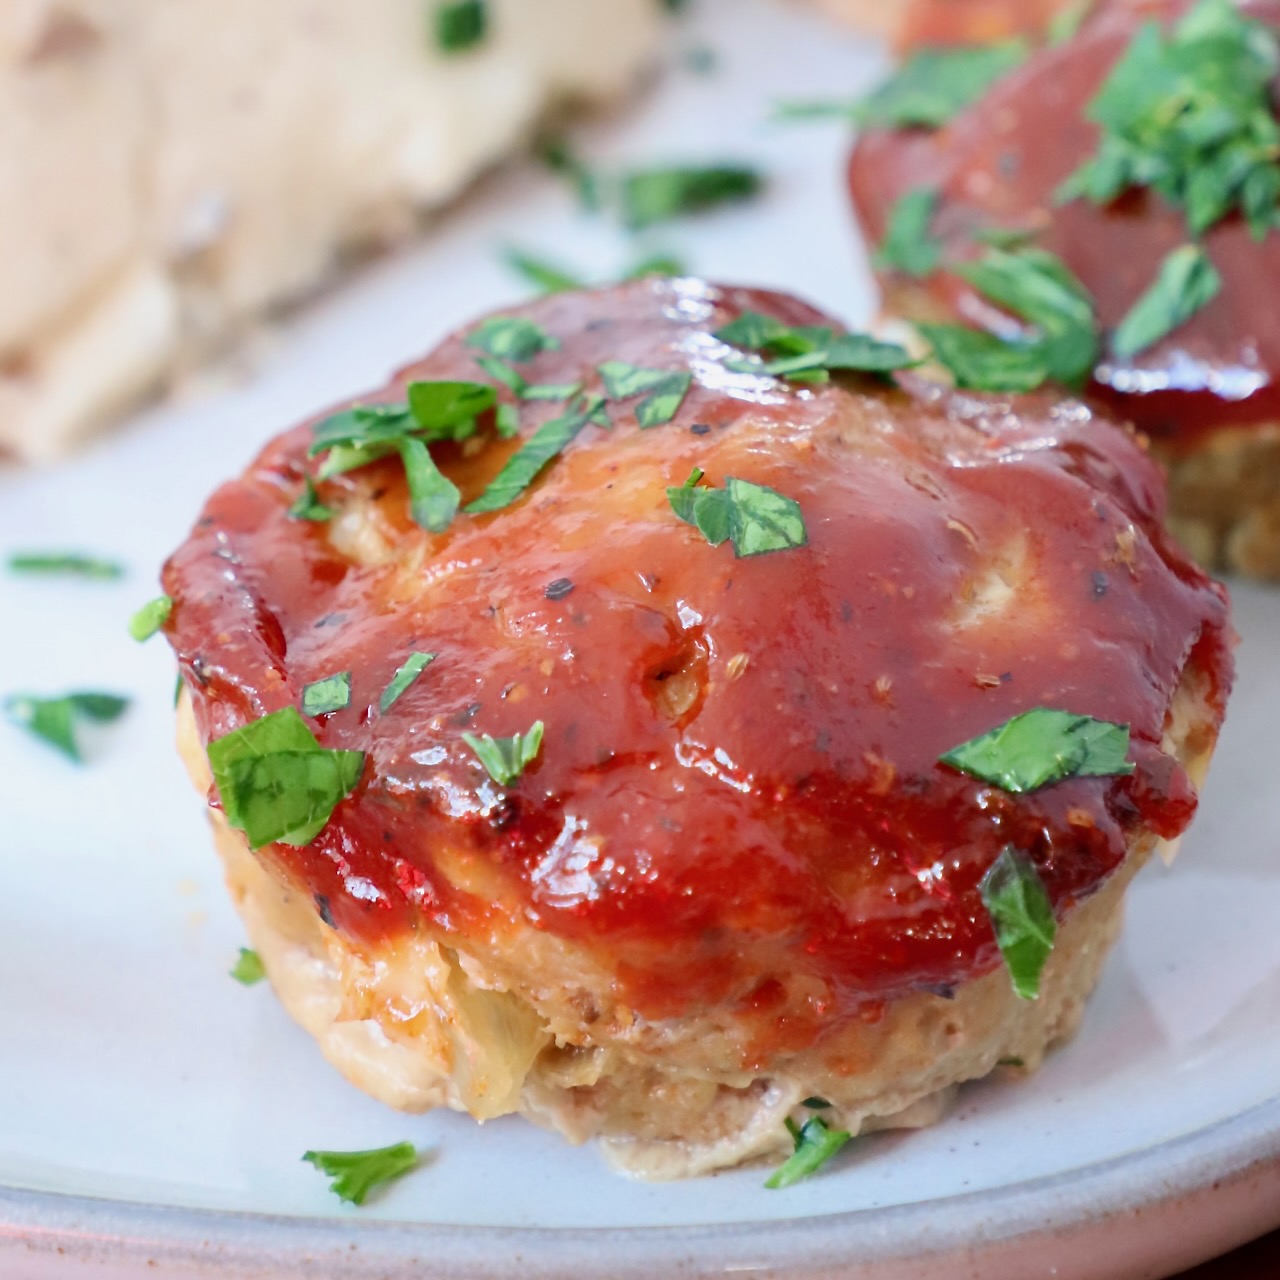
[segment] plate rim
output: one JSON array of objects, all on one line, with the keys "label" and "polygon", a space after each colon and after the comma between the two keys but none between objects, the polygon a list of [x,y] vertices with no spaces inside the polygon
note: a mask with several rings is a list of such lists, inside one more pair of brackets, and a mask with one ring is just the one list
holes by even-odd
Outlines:
[{"label": "plate rim", "polygon": [[[1260,1174],[1280,1174],[1280,1093],[1241,1113],[1110,1160],[1005,1186],[917,1202],[788,1219],[659,1227],[513,1227],[440,1224],[336,1215],[277,1214],[172,1205],[0,1186],[0,1260],[9,1247],[55,1253],[67,1261],[156,1266],[158,1258],[212,1277],[251,1272],[313,1275],[315,1263],[341,1258],[345,1278],[422,1279],[424,1260],[439,1274],[465,1280],[509,1274],[532,1278],[583,1274],[582,1267],[607,1257],[614,1280],[647,1280],[665,1267],[685,1276],[718,1276],[748,1270],[782,1277],[825,1268],[884,1267],[941,1255],[955,1256],[982,1246],[1009,1248],[1049,1230],[1057,1238],[1119,1218],[1134,1219],[1144,1212]],[[511,1271],[493,1269],[499,1258],[508,1259]],[[1280,1202],[1271,1225],[1280,1225]]]}]

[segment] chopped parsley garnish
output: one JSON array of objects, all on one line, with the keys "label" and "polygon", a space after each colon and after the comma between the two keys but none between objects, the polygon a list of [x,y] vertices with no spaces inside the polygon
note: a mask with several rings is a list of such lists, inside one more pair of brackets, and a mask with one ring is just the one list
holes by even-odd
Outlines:
[{"label": "chopped parsley garnish", "polygon": [[643,429],[664,424],[674,418],[692,385],[692,375],[687,371],[650,369],[618,361],[610,361],[600,365],[598,369],[610,399],[624,399],[639,395],[645,396],[637,405],[635,412],[638,425]]},{"label": "chopped parsley garnish", "polygon": [[405,693],[437,655],[429,652],[414,652],[397,671],[395,675],[382,694],[380,701],[380,710],[384,713]]},{"label": "chopped parsley garnish", "polygon": [[699,486],[704,473],[696,468],[683,487],[667,489],[669,504],[680,519],[696,528],[712,546],[718,546],[727,540],[732,542],[736,556],[742,558],[801,547],[807,545],[807,532],[799,504],[769,487],[728,476],[724,489]]},{"label": "chopped parsley garnish", "polygon": [[1039,996],[1041,974],[1054,946],[1056,923],[1050,899],[1036,868],[1025,854],[1010,845],[1005,847],[980,882],[980,894],[989,916],[1015,992],[1023,999],[1035,999]]},{"label": "chopped parsley garnish", "polygon": [[638,229],[724,204],[740,202],[757,196],[763,188],[764,180],[757,169],[747,165],[723,164],[702,167],[692,166],[676,166],[635,171],[623,176],[620,185],[620,198],[623,219],[629,228]]},{"label": "chopped parsley garnish", "polygon": [[561,137],[549,137],[542,140],[537,149],[539,156],[552,171],[566,180],[583,208],[589,211],[599,210],[601,202],[601,181],[585,162],[580,159],[567,141]]},{"label": "chopped parsley garnish", "polygon": [[1280,221],[1280,128],[1271,90],[1280,62],[1280,38],[1269,25],[1245,14],[1229,0],[1201,0],[1171,31],[1150,20],[1141,27],[1088,108],[1088,118],[1103,128],[1099,150],[1060,188],[1060,201],[1082,198],[1105,205],[1132,187],[1148,187],[1184,211],[1191,234],[1196,237],[1238,208],[1259,240]]},{"label": "chopped parsley garnish", "polygon": [[1021,39],[988,45],[957,47],[953,49],[924,49],[907,59],[895,76],[862,101],[854,110],[854,117],[860,124],[894,128],[915,127],[934,129],[942,127],[969,106],[977,102],[995,82],[1022,63],[1028,54],[1028,47]]},{"label": "chopped parsley garnish", "polygon": [[[504,261],[528,282],[544,293],[552,293],[589,288],[590,284],[586,277],[537,255],[510,247],[504,254]],[[654,254],[638,261],[623,273],[620,280],[629,281],[654,276],[681,276],[688,273],[685,262],[668,254]]]},{"label": "chopped parsley garnish", "polygon": [[882,270],[893,270],[913,278],[923,278],[933,273],[939,265],[942,249],[931,233],[931,223],[940,201],[937,190],[921,188],[906,193],[897,200],[890,212],[885,237],[875,257],[875,265]]},{"label": "chopped parsley garnish", "polygon": [[363,752],[322,748],[295,708],[289,707],[265,716],[208,744],[208,757],[228,825],[244,832],[252,849],[276,842],[299,846],[309,845],[326,826],[335,808],[357,787],[363,768]]},{"label": "chopped parsley garnish", "polygon": [[1085,288],[1060,259],[1045,250],[1026,246],[1014,249],[989,248],[980,260],[953,265],[952,269],[980,293],[1029,327],[1022,336],[1011,340],[961,326],[921,324],[918,328],[933,348],[934,357],[948,369],[959,387],[1000,392],[1027,392],[1051,380],[1075,388],[1086,382],[1100,354],[1101,342],[1093,301]]},{"label": "chopped parsley garnish", "polygon": [[959,388],[1012,394],[1033,391],[1050,379],[1046,363],[1034,345],[1009,342],[985,332],[955,325],[918,324],[918,329],[930,346],[936,360],[946,368]]},{"label": "chopped parsley garnish", "polygon": [[469,733],[463,733],[463,740],[473,751],[493,780],[503,786],[508,786],[517,780],[538,755],[543,742],[544,726],[542,721],[536,721],[527,732],[509,738],[495,739],[488,735],[479,736]]},{"label": "chopped parsley garnish", "polygon": [[130,699],[113,694],[98,692],[77,692],[57,697],[42,697],[25,694],[13,695],[4,701],[4,712],[11,721],[54,747],[74,762],[83,762],[83,756],[75,735],[76,724],[83,721],[110,723],[118,719],[128,707]]},{"label": "chopped parsley garnish", "polygon": [[448,528],[457,512],[461,500],[459,490],[438,468],[424,442],[416,437],[406,437],[399,442],[398,448],[404,469],[410,497],[410,512],[415,523],[433,533],[441,533]]},{"label": "chopped parsley garnish", "polygon": [[488,18],[485,0],[451,0],[437,5],[434,15],[434,34],[437,45],[444,52],[450,54],[466,51],[483,42],[487,32]]},{"label": "chopped parsley garnish", "polygon": [[748,311],[713,333],[719,341],[762,354],[759,361],[725,361],[726,367],[736,371],[809,381],[826,381],[830,371],[842,370],[883,375],[917,364],[904,348],[857,333],[835,334],[831,328],[822,326],[791,327],[766,314]]},{"label": "chopped parsley garnish", "polygon": [[162,595],[146,603],[134,614],[129,623],[128,632],[135,641],[144,642],[157,633],[169,619],[173,606],[173,599],[167,595]]},{"label": "chopped parsley garnish", "polygon": [[1045,250],[1028,247],[1016,250],[990,248],[979,261],[955,265],[954,270],[984,296],[1034,327],[1032,340],[1052,379],[1071,387],[1084,384],[1096,363],[1100,344],[1094,304],[1087,290],[1059,258]]},{"label": "chopped parsley garnish", "polygon": [[99,580],[119,580],[125,575],[125,568],[117,562],[77,553],[65,552],[21,552],[8,556],[7,565],[10,572],[20,574],[75,577]]},{"label": "chopped parsley garnish", "polygon": [[561,343],[534,322],[525,318],[499,315],[488,318],[467,336],[466,343],[500,359],[523,363],[531,360],[544,351],[560,349]]},{"label": "chopped parsley garnish", "polygon": [[287,511],[288,518],[299,521],[324,522],[331,520],[336,514],[336,510],[320,501],[314,482],[308,474],[304,479],[304,489]]},{"label": "chopped parsley garnish", "polygon": [[505,250],[503,256],[507,265],[538,289],[545,293],[569,291],[588,287],[588,282],[583,278],[573,274],[539,255],[513,247]]},{"label": "chopped parsley garnish", "polygon": [[817,99],[813,100],[788,100],[775,103],[770,118],[782,122],[802,122],[832,120],[852,122],[858,118],[863,105],[862,100]]},{"label": "chopped parsley garnish", "polygon": [[465,440],[476,433],[478,416],[494,407],[498,396],[491,385],[462,381],[421,381],[408,384],[406,405],[355,406],[315,424],[310,454],[328,453],[318,475],[322,479],[361,467],[392,454],[399,454],[406,473],[414,522],[434,533],[444,532],[452,521],[461,500],[457,488],[439,471],[426,446],[432,442]]},{"label": "chopped parsley garnish", "polygon": [[505,386],[517,397],[524,400],[568,400],[582,390],[582,383],[562,384],[530,384],[519,371],[503,360],[492,356],[477,357],[477,364],[496,381]]},{"label": "chopped parsley garnish", "polygon": [[958,746],[939,757],[942,764],[1013,793],[1027,793],[1070,778],[1084,776],[1124,776],[1133,773],[1135,766],[1128,761],[1129,726],[1047,708],[1037,708],[1018,715],[992,730]]},{"label": "chopped parsley garnish", "polygon": [[302,1158],[329,1177],[331,1190],[344,1202],[362,1206],[372,1189],[399,1178],[416,1167],[420,1158],[412,1143],[403,1142],[383,1148],[350,1152],[324,1151],[307,1151]]},{"label": "chopped parsley garnish", "polygon": [[516,406],[506,403],[499,403],[495,410],[495,429],[500,439],[513,439],[519,434],[519,414]]},{"label": "chopped parsley garnish", "polygon": [[852,1134],[847,1131],[830,1129],[820,1116],[813,1116],[800,1127],[788,1118],[786,1124],[794,1142],[794,1152],[788,1159],[764,1184],[767,1189],[784,1189],[815,1173],[835,1156],[850,1141]]},{"label": "chopped parsley garnish", "polygon": [[1175,250],[1166,257],[1154,282],[1125,316],[1113,335],[1112,350],[1119,359],[1129,359],[1141,353],[1180,327],[1217,297],[1222,288],[1222,278],[1203,249],[1197,245],[1187,245]]},{"label": "chopped parsley garnish", "polygon": [[687,267],[683,261],[669,254],[653,254],[637,262],[624,273],[621,280],[632,281],[653,276],[664,277],[679,277],[687,274]]},{"label": "chopped parsley garnish", "polygon": [[810,341],[805,336],[810,330],[794,329],[772,316],[748,310],[743,312],[731,322],[715,331],[713,336],[727,344],[754,351],[763,351],[772,347],[788,354],[795,354],[797,348],[785,346],[799,337],[803,340],[802,349],[810,349]]},{"label": "chopped parsley garnish", "polygon": [[263,981],[266,975],[262,960],[256,951],[246,948],[240,948],[238,958],[229,975],[236,981],[245,986],[255,985]]},{"label": "chopped parsley garnish", "polygon": [[517,499],[541,472],[588,424],[609,425],[601,397],[582,395],[559,416],[543,424],[511,457],[481,495],[465,507],[468,513],[477,514],[495,511],[507,507]]},{"label": "chopped parsley garnish", "polygon": [[312,717],[333,713],[348,706],[351,699],[352,676],[350,671],[339,673],[311,683],[305,686],[302,693],[302,710],[305,715]]}]

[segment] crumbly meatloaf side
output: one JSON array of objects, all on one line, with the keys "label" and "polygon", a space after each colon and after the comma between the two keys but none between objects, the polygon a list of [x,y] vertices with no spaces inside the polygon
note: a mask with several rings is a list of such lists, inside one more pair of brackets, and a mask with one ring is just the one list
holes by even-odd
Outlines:
[{"label": "crumbly meatloaf side", "polygon": [[660,32],[661,5],[648,0],[488,0],[489,32],[480,44],[450,57],[437,46],[424,0],[270,0],[64,0],[0,4],[0,321],[0,452],[35,460],[57,457],[264,313],[313,290],[352,256],[405,238],[423,213],[454,199],[470,180],[524,142],[546,114],[570,101],[608,102],[630,87],[651,59]]},{"label": "crumbly meatloaf side", "polygon": [[1153,451],[1167,469],[1170,500],[1170,529],[1201,564],[1219,571],[1271,582],[1280,582],[1280,422],[1246,427],[1220,428],[1208,435],[1195,448],[1170,451],[1154,443]]},{"label": "crumbly meatloaf side", "polygon": [[[279,999],[348,1081],[387,1105],[414,1113],[445,1106],[483,1120],[516,1112],[578,1144],[595,1138],[615,1168],[655,1181],[697,1176],[755,1159],[783,1156],[790,1146],[784,1119],[804,1120],[803,1100],[818,1095],[833,1104],[825,1119],[852,1132],[923,1127],[944,1115],[958,1087],[1012,1061],[1034,1071],[1051,1045],[1073,1034],[1122,924],[1124,891],[1154,851],[1171,861],[1177,845],[1143,831],[1133,838],[1126,862],[1100,890],[1063,919],[1037,1001],[1019,999],[1002,969],[959,986],[948,996],[921,992],[890,1001],[877,1022],[853,1020],[819,1044],[757,1073],[723,1068],[743,1055],[732,1022],[694,1016],[676,1024],[647,1023],[614,999],[608,975],[533,929],[503,956],[474,953],[416,936],[373,947],[360,945],[323,922],[309,893],[259,858],[215,811],[210,816],[230,895]],[[1217,720],[1200,672],[1187,670],[1171,705],[1164,747],[1200,785],[1217,741]],[[179,749],[195,786],[205,795],[212,781],[186,693],[178,713]]]}]

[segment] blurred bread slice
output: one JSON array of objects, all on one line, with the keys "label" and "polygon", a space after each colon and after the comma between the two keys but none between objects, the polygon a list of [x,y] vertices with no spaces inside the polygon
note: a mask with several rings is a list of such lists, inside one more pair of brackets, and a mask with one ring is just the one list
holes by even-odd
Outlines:
[{"label": "blurred bread slice", "polygon": [[433,0],[59,0],[0,0],[0,339],[0,451],[34,459],[55,457],[154,388],[185,358],[267,310],[316,287],[351,250],[386,244],[408,234],[421,214],[454,198],[474,176],[520,144],[549,110],[565,102],[607,100],[626,92],[654,52],[662,16],[656,0],[488,0],[489,30],[481,44],[449,56],[438,47],[432,29]]}]

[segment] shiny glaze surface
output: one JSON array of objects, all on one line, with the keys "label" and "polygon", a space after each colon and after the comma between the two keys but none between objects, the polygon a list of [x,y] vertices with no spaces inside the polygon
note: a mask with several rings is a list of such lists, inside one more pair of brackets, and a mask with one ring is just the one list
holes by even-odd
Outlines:
[{"label": "shiny glaze surface", "polygon": [[[1174,837],[1191,820],[1196,798],[1180,767],[1158,750],[1167,707],[1188,658],[1203,671],[1219,712],[1232,678],[1225,597],[1164,538],[1159,474],[1134,440],[1078,403],[951,396],[921,383],[899,391],[862,379],[801,388],[723,370],[714,330],[748,307],[800,324],[824,319],[795,299],[686,281],[648,281],[519,307],[564,344],[522,368],[533,381],[598,383],[593,367],[606,358],[694,372],[695,384],[674,422],[640,431],[631,401],[610,404],[613,429],[589,427],[514,506],[431,535],[410,523],[399,463],[380,463],[321,487],[326,501],[360,505],[385,542],[376,562],[356,563],[334,548],[328,527],[286,518],[309,463],[307,425],[274,440],[243,477],[221,487],[163,575],[176,604],[168,626],[205,740],[300,699],[303,684],[347,668],[355,673],[352,705],[314,725],[322,744],[368,752],[363,781],[310,848],[266,851],[314,894],[338,929],[367,942],[416,928],[460,946],[497,947],[516,930],[544,931],[612,973],[616,996],[650,1019],[728,1006],[761,1019],[761,1051],[809,1039],[837,1016],[911,989],[945,989],[1000,963],[977,881],[1008,841],[1031,852],[1061,913],[1113,872],[1140,824]],[[1018,713],[1045,704],[1132,724],[1134,777],[1076,779],[1025,797],[1012,797],[936,765],[938,754]],[[714,484],[731,475],[770,485],[802,504],[809,546],[740,561],[674,518],[665,496],[696,464]],[[462,731],[507,735],[545,721],[543,754],[513,787],[496,787],[461,740]],[[368,400],[400,400],[407,379],[473,376],[473,354],[456,336]],[[436,458],[471,499],[513,446],[491,441],[469,458],[441,447]],[[413,649],[440,655],[386,715],[376,708],[381,692]],[[801,986],[808,1002],[805,1027],[773,1025],[771,1010]],[[526,434],[555,407],[523,406]]]},{"label": "shiny glaze surface", "polygon": [[[1131,0],[1103,5],[1075,38],[1060,47],[1043,50],[991,89],[983,100],[938,131],[877,131],[862,137],[852,155],[849,174],[854,204],[872,242],[882,239],[891,205],[908,189],[934,187],[943,193],[934,229],[951,257],[963,260],[981,253],[972,233],[988,226],[1036,231],[1037,243],[1062,257],[1093,294],[1103,327],[1113,329],[1155,278],[1164,256],[1190,239],[1182,213],[1151,192],[1133,192],[1105,209],[1083,200],[1056,206],[1053,193],[1097,149],[1098,131],[1083,113],[1142,22],[1154,16],[1170,20],[1188,7],[1187,0]],[[1274,301],[1280,282],[1280,233],[1256,243],[1242,219],[1234,215],[1208,231],[1203,244],[1225,282],[1221,294],[1180,329],[1130,362],[1104,357],[1091,391],[1149,434],[1172,445],[1197,443],[1213,428],[1280,421],[1280,312]],[[958,277],[942,271],[925,283],[933,303],[967,321],[999,329],[1009,323]],[[1245,8],[1280,27],[1280,2],[1257,0]]]},{"label": "shiny glaze surface", "polygon": [[1073,0],[909,0],[898,35],[898,42],[904,49],[959,44],[978,44],[1015,37],[1039,38],[1053,18]]}]

